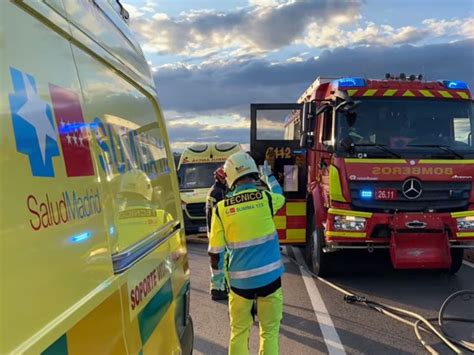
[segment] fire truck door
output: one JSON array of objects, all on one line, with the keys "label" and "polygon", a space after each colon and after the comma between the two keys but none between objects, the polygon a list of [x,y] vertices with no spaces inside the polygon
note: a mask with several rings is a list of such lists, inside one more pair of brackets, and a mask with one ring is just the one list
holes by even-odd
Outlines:
[{"label": "fire truck door", "polygon": [[305,242],[307,174],[306,151],[300,147],[301,122],[302,114],[302,105],[294,103],[286,104],[251,104],[251,124],[250,153],[260,167],[266,159],[283,189],[287,202],[285,207],[276,215],[275,220],[279,234],[281,243],[301,243]]},{"label": "fire truck door", "polygon": [[250,133],[250,153],[258,165],[262,165],[266,159],[272,168],[273,173],[282,187],[286,198],[286,204],[275,216],[275,223],[281,244],[295,244],[304,243],[306,238],[306,201],[307,177],[306,150],[300,147],[302,105],[291,103],[289,104],[251,104],[250,109],[251,126]]}]

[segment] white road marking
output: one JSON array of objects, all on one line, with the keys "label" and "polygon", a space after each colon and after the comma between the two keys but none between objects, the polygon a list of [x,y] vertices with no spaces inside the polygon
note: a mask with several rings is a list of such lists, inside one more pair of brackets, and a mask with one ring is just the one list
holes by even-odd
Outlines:
[{"label": "white road marking", "polygon": [[[300,271],[308,294],[320,328],[329,353],[331,355],[341,355],[346,353],[329,314],[319,291],[312,277],[304,268],[300,266]],[[305,265],[304,259],[299,248],[292,248],[292,249],[299,264]]]},{"label": "white road marking", "polygon": [[469,267],[474,268],[474,263],[472,263],[466,260],[463,260],[463,264],[464,264]]}]

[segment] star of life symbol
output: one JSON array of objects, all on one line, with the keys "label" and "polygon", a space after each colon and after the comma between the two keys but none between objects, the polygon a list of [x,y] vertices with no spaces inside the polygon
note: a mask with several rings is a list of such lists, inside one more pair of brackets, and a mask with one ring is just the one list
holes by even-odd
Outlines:
[{"label": "star of life symbol", "polygon": [[[53,157],[60,155],[59,145],[61,145],[62,159],[66,172],[67,177],[81,177],[94,175],[94,169],[92,160],[89,127],[85,122],[81,107],[80,98],[78,94],[72,90],[49,83],[48,88],[50,103],[45,101],[40,97],[39,92],[45,92],[44,87],[38,90],[34,77],[15,68],[10,68],[13,90],[9,96],[11,116],[17,151],[21,154],[28,155],[32,175],[38,177],[55,177]],[[59,138],[57,134],[56,126],[59,130]]]},{"label": "star of life symbol", "polygon": [[9,97],[12,115],[12,120],[17,149],[22,154],[28,155],[33,176],[54,177],[54,171],[52,158],[59,155],[58,141],[53,119],[51,106],[39,96],[34,77],[11,67],[10,72],[12,80],[14,91]]}]

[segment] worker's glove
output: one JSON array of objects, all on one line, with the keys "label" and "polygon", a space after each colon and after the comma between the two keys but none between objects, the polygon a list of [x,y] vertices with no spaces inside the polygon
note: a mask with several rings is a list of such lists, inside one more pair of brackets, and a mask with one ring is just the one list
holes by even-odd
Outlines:
[{"label": "worker's glove", "polygon": [[272,177],[272,171],[270,166],[269,165],[267,160],[265,160],[263,166],[260,167],[260,173],[264,182],[268,184],[268,180],[271,175]]},{"label": "worker's glove", "polygon": [[270,191],[278,193],[282,193],[281,187],[273,174],[271,168],[268,164],[267,160],[264,160],[264,165],[260,168],[260,172],[262,176],[262,180],[263,180],[270,190]]}]

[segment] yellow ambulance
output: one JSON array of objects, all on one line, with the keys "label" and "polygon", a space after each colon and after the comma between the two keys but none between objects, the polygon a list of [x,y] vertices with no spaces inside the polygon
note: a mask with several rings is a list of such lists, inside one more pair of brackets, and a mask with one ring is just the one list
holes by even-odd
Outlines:
[{"label": "yellow ambulance", "polygon": [[213,172],[223,165],[226,159],[234,153],[241,151],[241,146],[237,143],[202,143],[190,145],[182,152],[178,166],[178,175],[180,186],[181,201],[184,217],[186,234],[193,235],[206,234],[207,231],[205,206],[207,193],[214,182]]},{"label": "yellow ambulance", "polygon": [[153,80],[141,49],[128,27],[128,14],[118,0],[1,0],[0,5],[0,306],[0,354],[189,354],[192,350],[193,332],[189,309],[189,270],[178,182],[162,114],[157,99]]}]

